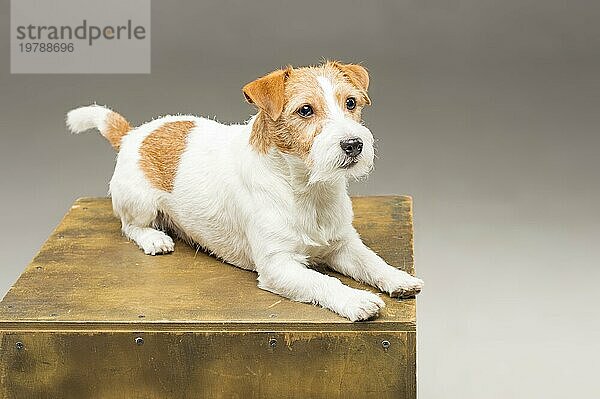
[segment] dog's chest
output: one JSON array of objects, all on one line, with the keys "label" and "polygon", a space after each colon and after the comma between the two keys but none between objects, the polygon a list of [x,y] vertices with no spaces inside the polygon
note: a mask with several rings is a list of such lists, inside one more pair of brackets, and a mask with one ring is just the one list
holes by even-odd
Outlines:
[{"label": "dog's chest", "polygon": [[348,198],[348,204],[342,199],[336,199],[328,201],[312,201],[308,200],[297,204],[296,210],[292,214],[294,217],[293,225],[303,247],[301,251],[312,258],[319,258],[327,254],[330,250],[331,244],[339,240],[342,235],[351,223],[352,219],[351,205]]}]

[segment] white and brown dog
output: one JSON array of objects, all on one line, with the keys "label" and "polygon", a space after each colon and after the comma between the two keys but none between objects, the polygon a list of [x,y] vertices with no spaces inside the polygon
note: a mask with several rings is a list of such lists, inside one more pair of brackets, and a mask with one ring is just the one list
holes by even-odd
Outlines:
[{"label": "white and brown dog", "polygon": [[154,255],[174,251],[174,241],[162,230],[173,231],[229,263],[258,273],[258,287],[294,300],[318,304],[354,321],[367,319],[376,316],[385,303],[375,294],[343,285],[339,280],[309,268],[312,263],[324,263],[332,269],[397,297],[412,296],[421,290],[424,282],[390,265],[363,244],[352,224],[353,212],[347,189],[348,179],[366,176],[373,167],[374,150],[372,133],[361,122],[361,110],[371,102],[367,94],[369,79],[367,71],[359,65],[327,62],[320,66],[277,70],[246,85],[242,90],[247,100],[258,108],[258,113],[245,124],[224,125],[208,119],[184,115],[163,117],[134,128],[119,114],[100,106],[81,107],[68,113],[67,124],[75,134],[96,127],[118,152],[114,174],[110,182],[113,209],[122,221],[122,232],[147,254]]}]

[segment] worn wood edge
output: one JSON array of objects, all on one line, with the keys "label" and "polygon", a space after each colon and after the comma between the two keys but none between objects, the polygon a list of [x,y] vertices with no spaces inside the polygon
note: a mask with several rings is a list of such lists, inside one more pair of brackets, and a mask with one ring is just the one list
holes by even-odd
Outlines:
[{"label": "worn wood edge", "polygon": [[180,332],[221,331],[225,328],[229,331],[289,331],[293,330],[302,331],[343,332],[379,331],[386,332],[416,332],[416,323],[410,322],[392,322],[378,321],[353,323],[342,319],[337,323],[297,322],[290,323],[258,322],[221,321],[209,322],[185,321],[133,322],[92,322],[86,321],[78,322],[70,321],[66,322],[37,320],[26,320],[18,321],[10,320],[0,321],[0,332],[11,331],[35,331],[40,332],[49,331],[125,331],[138,332],[142,331],[171,332]]},{"label": "worn wood edge", "polygon": [[227,328],[211,330],[207,329],[191,330],[185,329],[181,330],[165,329],[154,330],[138,329],[95,329],[91,330],[87,329],[61,330],[45,329],[28,329],[0,330],[0,335],[7,334],[28,334],[47,333],[70,334],[81,334],[128,333],[136,333],[179,334],[183,333],[200,334],[206,333],[207,334],[215,333],[238,334],[255,333],[262,334],[311,333],[320,333],[327,334],[331,333],[340,334],[360,334],[364,333],[375,334],[416,334],[416,331],[393,330],[382,329],[372,330],[332,330],[298,329],[295,324],[293,329],[235,329],[231,330]]}]

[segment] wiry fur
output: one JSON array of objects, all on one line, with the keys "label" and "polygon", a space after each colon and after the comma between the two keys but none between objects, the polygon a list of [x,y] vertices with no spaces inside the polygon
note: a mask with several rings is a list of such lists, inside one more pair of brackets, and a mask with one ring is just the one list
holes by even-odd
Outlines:
[{"label": "wiry fur", "polygon": [[[120,149],[110,187],[114,211],[121,218],[123,233],[150,255],[174,251],[173,239],[156,227],[167,228],[187,241],[205,248],[216,256],[236,266],[258,272],[258,286],[297,301],[318,304],[354,321],[366,319],[376,315],[385,304],[376,294],[343,285],[340,281],[310,268],[311,263],[324,263],[334,270],[371,285],[393,296],[413,295],[421,290],[424,282],[388,264],[362,243],[352,224],[353,212],[347,189],[348,179],[365,176],[372,169],[374,153],[372,133],[361,123],[360,110],[371,101],[367,96],[368,74],[361,66],[329,62],[321,66],[277,71],[244,87],[246,98],[260,109],[257,115],[242,125],[224,125],[208,119],[191,116],[169,116],[152,121],[130,130],[124,124],[118,128]],[[169,186],[156,184],[152,169],[142,169],[144,152],[139,150],[147,138],[163,126],[176,121],[188,121],[192,129],[185,134],[186,143]],[[96,126],[108,139],[106,119],[113,113],[104,107],[93,106],[80,108],[68,113],[67,124],[76,133]],[[350,161],[340,147],[340,141],[359,137],[365,145],[349,169],[342,167]],[[315,114],[309,118],[301,118],[296,111],[303,104],[312,104]],[[349,111],[344,104],[349,95],[357,99],[357,109]],[[162,146],[155,139],[153,151],[169,151],[168,139]]]}]

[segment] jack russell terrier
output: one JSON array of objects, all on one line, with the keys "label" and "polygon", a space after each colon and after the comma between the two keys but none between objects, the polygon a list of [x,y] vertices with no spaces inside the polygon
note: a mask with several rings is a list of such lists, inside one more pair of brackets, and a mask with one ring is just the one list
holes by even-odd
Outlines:
[{"label": "jack russell terrier", "polygon": [[133,128],[121,115],[107,108],[95,105],[78,108],[67,113],[67,125],[74,134],[96,127],[118,152],[114,174],[110,182],[110,192],[114,211],[121,220],[124,235],[135,242],[146,254],[155,255],[174,251],[174,240],[163,231],[173,232],[185,240],[199,246],[232,265],[258,272],[258,287],[296,301],[317,304],[353,321],[364,320],[377,315],[384,303],[376,294],[344,285],[340,280],[311,269],[310,264],[323,263],[333,270],[375,287],[394,297],[414,296],[423,288],[423,281],[387,263],[364,244],[352,224],[353,214],[351,201],[347,191],[348,181],[366,176],[373,167],[374,149],[372,132],[362,124],[361,111],[370,101],[367,91],[369,79],[366,69],[358,65],[328,61],[319,66],[276,70],[244,86],[243,92],[247,101],[259,110],[246,124],[225,125],[209,119],[186,115],[166,116]]}]

